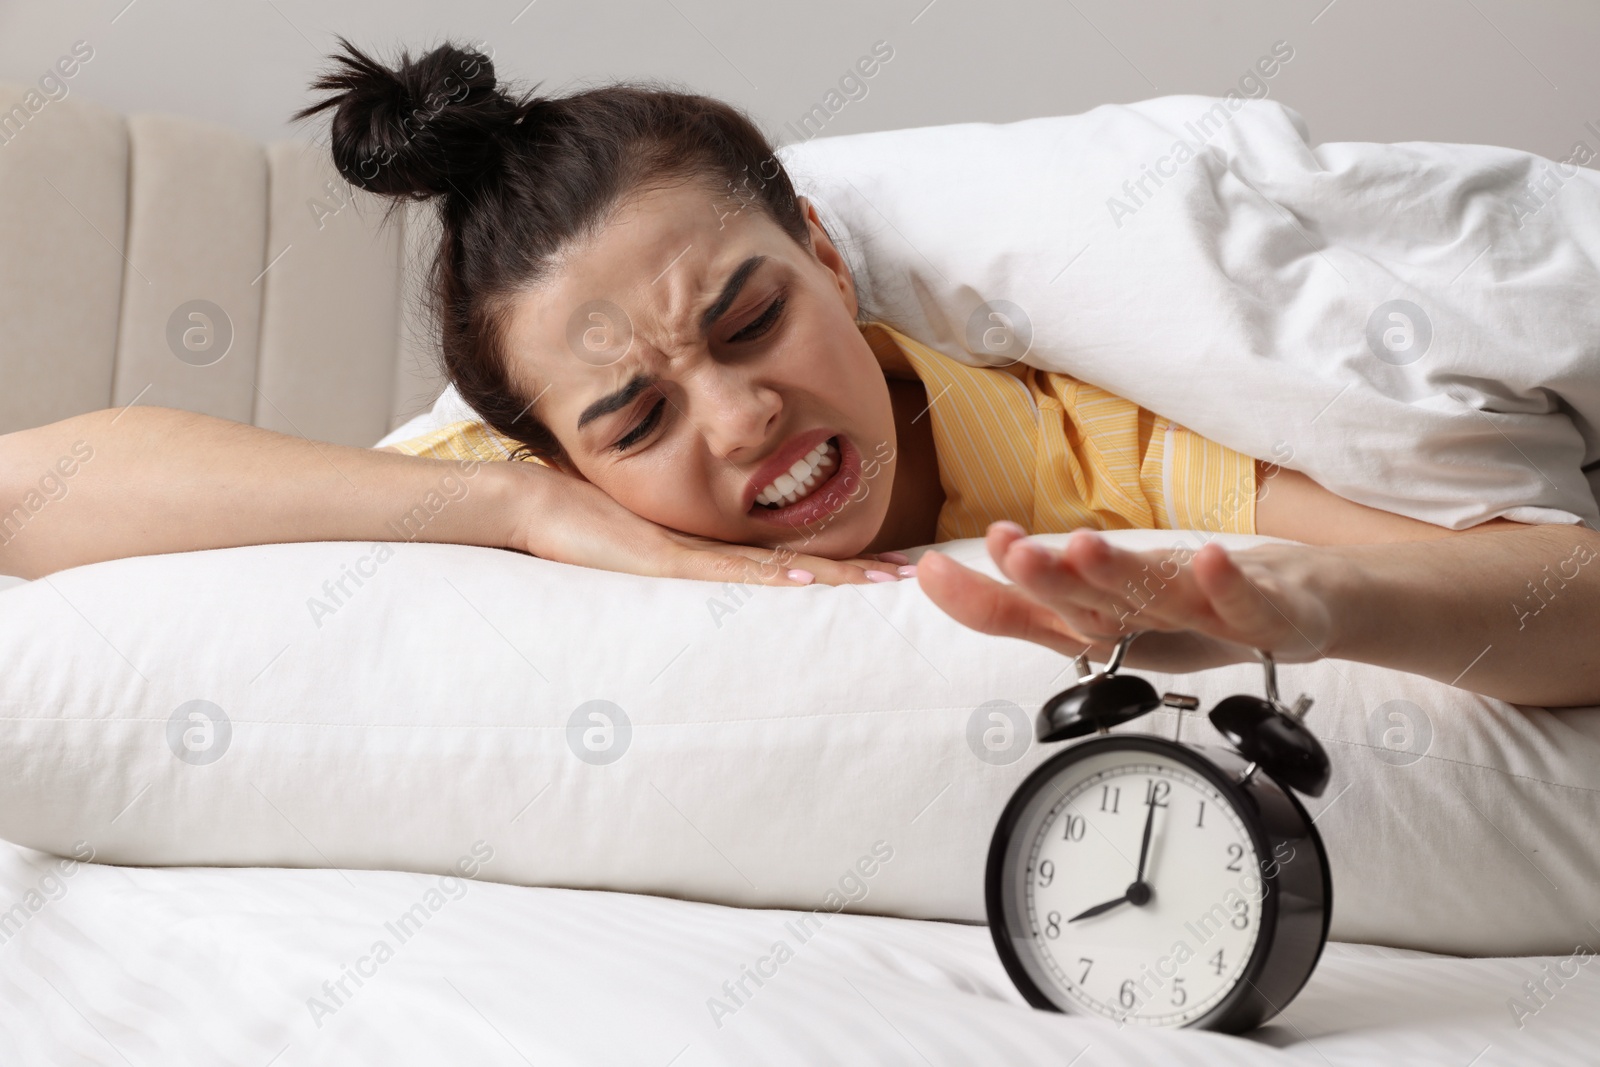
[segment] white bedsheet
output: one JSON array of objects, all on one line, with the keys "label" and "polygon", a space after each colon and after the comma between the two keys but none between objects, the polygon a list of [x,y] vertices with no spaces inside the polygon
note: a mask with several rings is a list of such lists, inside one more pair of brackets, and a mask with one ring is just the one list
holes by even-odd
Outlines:
[{"label": "white bedsheet", "polygon": [[[391,872],[275,869],[131,868],[75,863],[64,878],[57,859],[0,842],[0,951],[0,1064],[224,1064],[245,1067],[369,1064],[625,1064],[652,1067],[783,1064],[1079,1064],[1441,1064],[1449,1067],[1594,1063],[1600,1040],[1600,984],[1589,961],[1518,1027],[1508,1004],[1550,959],[1457,959],[1396,950],[1332,944],[1307,988],[1285,1013],[1247,1039],[1196,1032],[1151,1032],[1031,1010],[1010,986],[983,927],[844,914],[828,916],[803,943],[791,927],[802,913],[736,909],[646,896],[518,887]],[[782,940],[793,957],[763,965],[769,976],[736,1006],[724,990]],[[396,937],[398,918],[420,903],[424,913]],[[707,1002],[720,995],[729,1011],[715,1017]],[[381,940],[394,953],[379,962],[373,947]]]}]

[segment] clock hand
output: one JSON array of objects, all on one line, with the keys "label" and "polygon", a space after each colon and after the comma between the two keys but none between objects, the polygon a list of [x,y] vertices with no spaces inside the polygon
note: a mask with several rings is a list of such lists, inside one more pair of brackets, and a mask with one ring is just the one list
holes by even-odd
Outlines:
[{"label": "clock hand", "polygon": [[1151,840],[1155,807],[1153,790],[1147,806],[1147,817],[1143,832],[1139,862],[1135,880],[1122,897],[1096,905],[1071,918],[1067,922],[1073,922],[1101,914],[1123,903],[1131,903],[1141,907],[1148,903],[1152,892],[1144,880],[1145,869]]},{"label": "clock hand", "polygon": [[1126,894],[1117,899],[1093,906],[1068,920],[1068,922],[1074,922],[1101,914],[1120,904],[1128,903],[1130,898]]},{"label": "clock hand", "polygon": [[1144,828],[1137,872],[1135,882],[1141,884],[1144,880],[1145,871],[1152,831],[1155,807],[1154,800],[1154,792],[1153,789],[1147,805],[1148,813]]}]

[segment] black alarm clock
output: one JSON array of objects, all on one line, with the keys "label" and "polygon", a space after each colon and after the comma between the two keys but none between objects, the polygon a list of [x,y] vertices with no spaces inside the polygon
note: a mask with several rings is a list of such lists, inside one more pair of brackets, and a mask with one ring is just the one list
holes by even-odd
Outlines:
[{"label": "black alarm clock", "polygon": [[[1266,672],[1266,699],[1240,694],[1223,699],[1208,716],[1234,750],[1182,742],[1183,713],[1199,705],[1193,696],[1157,693],[1146,679],[1116,673],[1133,633],[1119,641],[1103,670],[1091,673],[1078,657],[1079,682],[1044,703],[1035,732],[1041,743],[1099,734],[1057,753],[1031,773],[1005,807],[990,843],[985,884],[987,917],[996,949],[1011,979],[1030,1005],[1152,1027],[1191,1027],[1239,1034],[1272,1018],[1296,996],[1316,966],[1328,934],[1333,890],[1324,845],[1295,792],[1320,797],[1331,774],[1325,749],[1301,722],[1312,701],[1303,694],[1291,708],[1279,702],[1271,654],[1257,651]],[[1164,704],[1179,709],[1174,739],[1107,732]]]}]

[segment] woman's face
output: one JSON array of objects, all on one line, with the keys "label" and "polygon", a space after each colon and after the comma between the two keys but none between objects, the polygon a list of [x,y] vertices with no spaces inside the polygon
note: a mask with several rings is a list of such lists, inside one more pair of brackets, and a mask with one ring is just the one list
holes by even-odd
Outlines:
[{"label": "woman's face", "polygon": [[[574,243],[551,278],[520,297],[506,331],[512,381],[565,449],[564,470],[590,481],[632,512],[666,527],[731,543],[777,547],[837,559],[857,557],[877,534],[887,515],[896,455],[895,427],[887,382],[856,322],[856,299],[848,268],[802,197],[814,253],[800,247],[753,204],[692,181],[625,199],[597,235]],[[772,509],[774,481],[786,497]]]}]

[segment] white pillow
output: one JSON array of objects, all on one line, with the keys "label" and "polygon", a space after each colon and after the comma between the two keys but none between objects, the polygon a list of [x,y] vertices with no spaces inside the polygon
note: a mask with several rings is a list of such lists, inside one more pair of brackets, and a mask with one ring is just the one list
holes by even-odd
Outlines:
[{"label": "white pillow", "polygon": [[[981,922],[983,858],[1000,808],[1027,772],[1060,747],[1031,741],[1032,713],[1072,678],[1069,659],[1027,642],[983,636],[948,619],[911,581],[870,586],[742,587],[596,571],[487,548],[335,542],[266,546],[131,558],[72,569],[0,594],[0,832],[23,845],[122,864],[314,866],[448,872],[482,840],[495,850],[487,877],[517,883],[639,891],[742,905],[815,909],[841,893],[867,912]],[[1593,935],[1585,920],[1600,914],[1600,711],[1519,709],[1422,678],[1347,661],[1282,667],[1286,697],[1308,690],[1317,700],[1308,722],[1327,743],[1336,770],[1326,795],[1310,802],[1332,858],[1335,938],[1474,955],[1555,953]],[[1262,691],[1259,667],[1247,663],[1181,678],[1140,671],[1159,688],[1199,694],[1204,710],[1229,693]],[[995,755],[982,744],[990,710],[1016,705],[1017,748]],[[1119,531],[1109,536],[1127,547],[1200,542],[1186,531]],[[939,546],[995,576],[980,539]],[[1168,713],[1151,715],[1133,727],[1170,733]],[[1187,737],[1217,741],[1208,724],[1191,715]],[[873,867],[869,896],[857,895],[863,858]],[[892,849],[893,862],[871,863],[875,847]],[[1267,540],[1229,534],[1229,547]]]}]

